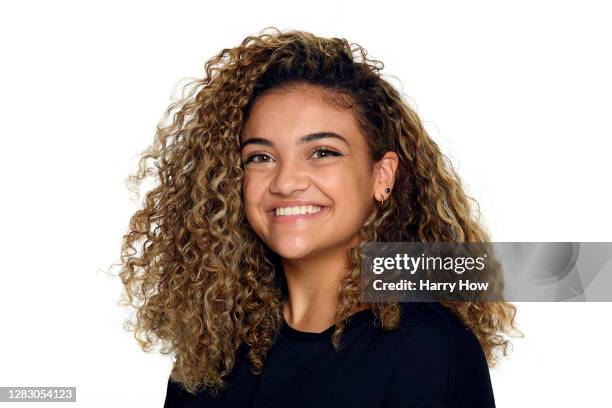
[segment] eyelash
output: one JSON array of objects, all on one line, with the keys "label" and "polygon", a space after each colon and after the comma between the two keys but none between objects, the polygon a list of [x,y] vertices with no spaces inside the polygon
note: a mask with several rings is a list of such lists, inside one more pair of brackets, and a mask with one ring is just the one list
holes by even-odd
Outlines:
[{"label": "eyelash", "polygon": [[[342,156],[342,154],[334,150],[327,147],[317,147],[312,151],[311,155],[317,153],[323,152],[332,154],[331,155],[331,157],[337,157]],[[266,153],[255,153],[250,156],[245,160],[245,164],[247,164],[253,161],[253,158],[261,156],[270,156]]]}]

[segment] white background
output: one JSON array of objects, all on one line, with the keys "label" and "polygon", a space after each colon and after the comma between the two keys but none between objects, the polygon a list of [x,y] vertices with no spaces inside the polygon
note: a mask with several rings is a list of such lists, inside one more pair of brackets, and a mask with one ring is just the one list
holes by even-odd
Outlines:
[{"label": "white background", "polygon": [[[162,407],[171,359],[142,352],[121,325],[128,312],[116,305],[122,285],[102,272],[118,259],[121,237],[136,206],[129,199],[123,180],[135,169],[136,155],[151,142],[156,124],[181,78],[203,76],[203,63],[215,53],[272,24],[281,29],[304,29],[323,36],[340,36],[364,46],[371,56],[385,62],[385,72],[398,78],[405,93],[444,152],[451,156],[471,195],[480,202],[484,220],[496,241],[610,241],[612,225],[610,96],[612,92],[610,46],[612,36],[611,13],[598,2],[458,2],[312,1],[298,2],[170,2],[162,3],[30,1],[4,3],[0,10],[1,66],[1,134],[2,213],[0,303],[0,386],[77,386],[77,407]],[[609,376],[612,303],[520,304],[518,322],[527,337],[514,341],[514,353],[491,372],[497,406],[611,407]],[[53,407],[76,406],[56,403]]]}]

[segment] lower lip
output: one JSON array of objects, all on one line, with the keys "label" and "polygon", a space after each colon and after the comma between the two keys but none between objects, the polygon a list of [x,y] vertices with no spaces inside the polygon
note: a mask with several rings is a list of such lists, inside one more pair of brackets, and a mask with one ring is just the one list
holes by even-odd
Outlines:
[{"label": "lower lip", "polygon": [[273,222],[280,223],[290,223],[315,219],[320,216],[327,211],[328,207],[321,207],[321,210],[319,212],[311,214],[304,214],[284,216],[276,216],[275,211],[268,212]]}]

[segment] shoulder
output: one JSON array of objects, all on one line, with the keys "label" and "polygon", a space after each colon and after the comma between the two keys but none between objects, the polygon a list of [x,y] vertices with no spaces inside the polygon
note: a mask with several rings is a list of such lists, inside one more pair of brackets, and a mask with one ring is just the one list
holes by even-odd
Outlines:
[{"label": "shoulder", "polygon": [[167,383],[166,394],[164,404],[164,408],[174,408],[183,406],[188,396],[187,392],[181,385],[181,384],[174,381],[169,377]]},{"label": "shoulder", "polygon": [[435,351],[447,351],[451,353],[459,351],[485,355],[477,338],[467,326],[454,314],[438,302],[416,302],[414,303],[402,303],[401,308],[402,312],[400,328],[407,340],[413,338],[427,340],[427,347]]},{"label": "shoulder", "polygon": [[[399,334],[402,338],[396,355],[394,371],[389,383],[389,392],[397,394],[392,399],[398,404],[417,401],[428,406],[457,406],[494,407],[492,388],[485,355],[477,338],[453,313],[437,302],[401,303],[402,313]],[[411,390],[410,394],[404,402],[400,395],[402,391]]]},{"label": "shoulder", "polygon": [[440,356],[444,356],[451,363],[455,362],[450,360],[455,358],[460,352],[463,356],[467,353],[476,359],[485,358],[481,345],[476,337],[469,328],[464,325],[460,319],[438,302],[414,302],[401,304],[401,321],[399,329],[403,345],[406,352],[415,352],[413,345],[419,344],[420,352],[426,352]]}]

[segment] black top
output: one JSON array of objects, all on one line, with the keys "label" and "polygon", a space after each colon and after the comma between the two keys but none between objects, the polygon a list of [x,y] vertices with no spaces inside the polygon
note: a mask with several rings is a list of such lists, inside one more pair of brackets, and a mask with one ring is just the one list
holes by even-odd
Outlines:
[{"label": "black top", "polygon": [[169,380],[164,408],[223,407],[239,408],[244,407],[270,408],[275,407],[429,407],[468,407],[472,408],[495,407],[489,372],[484,353],[476,337],[449,311],[437,302],[419,303],[400,303],[403,312],[399,329],[385,332],[370,309],[359,311],[348,319],[341,341],[343,348],[339,353],[335,351],[330,341],[334,326],[320,333],[301,332],[291,327],[285,322],[267,358],[261,375],[252,374],[242,346],[239,350],[234,371],[226,379],[227,387],[216,400],[211,398],[205,390],[194,396],[188,393],[177,384]]}]

